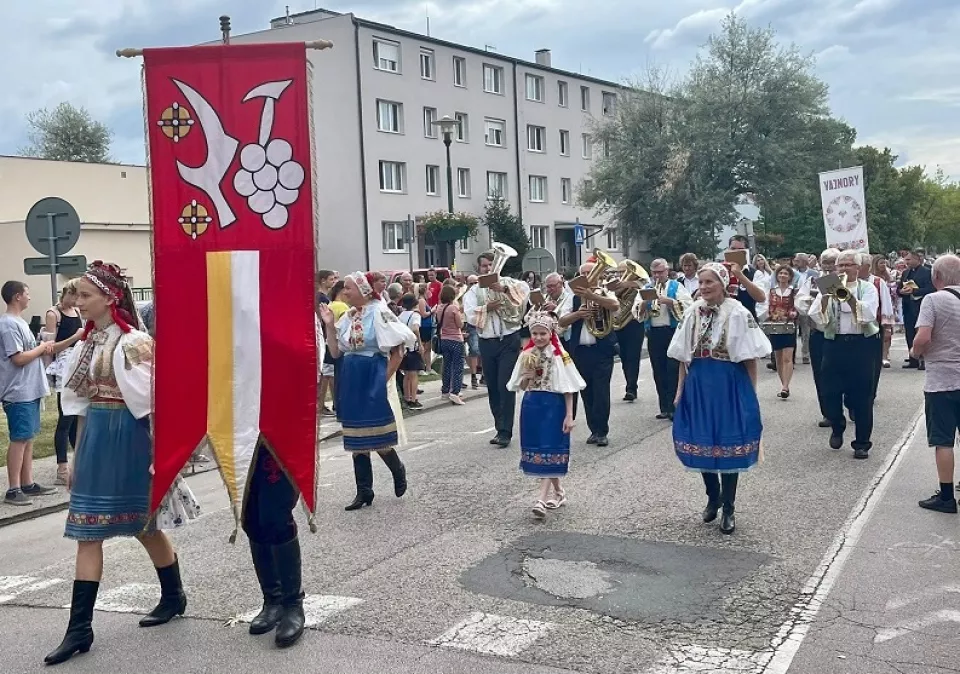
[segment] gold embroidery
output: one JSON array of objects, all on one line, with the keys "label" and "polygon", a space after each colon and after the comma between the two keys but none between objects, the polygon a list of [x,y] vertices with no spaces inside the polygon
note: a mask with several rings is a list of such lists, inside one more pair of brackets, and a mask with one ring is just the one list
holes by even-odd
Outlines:
[{"label": "gold embroidery", "polygon": [[128,371],[135,366],[144,363],[151,363],[153,360],[153,340],[147,337],[143,337],[125,345],[123,349],[125,360],[125,366]]}]

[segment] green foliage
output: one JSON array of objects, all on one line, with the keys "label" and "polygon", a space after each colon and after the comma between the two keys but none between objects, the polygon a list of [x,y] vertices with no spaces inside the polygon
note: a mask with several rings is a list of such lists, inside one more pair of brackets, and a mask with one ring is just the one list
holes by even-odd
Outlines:
[{"label": "green foliage", "polygon": [[28,113],[26,119],[29,127],[28,135],[29,145],[19,150],[20,155],[55,160],[99,163],[110,161],[109,155],[112,133],[106,125],[93,119],[89,111],[82,107],[77,108],[67,102],[63,102],[51,111],[44,108]]},{"label": "green foliage", "polygon": [[923,194],[916,207],[915,215],[918,241],[930,250],[942,252],[960,249],[960,183],[952,183],[947,180],[942,171],[938,170],[934,176],[923,182]]},{"label": "green foliage", "polygon": [[502,199],[490,199],[485,206],[482,221],[490,230],[492,240],[513,247],[517,252],[517,256],[507,261],[503,270],[503,275],[514,275],[522,273],[522,258],[530,248],[530,242],[525,229],[518,218],[511,210],[508,202]]},{"label": "green foliage", "polygon": [[466,238],[474,238],[479,230],[479,219],[474,215],[463,212],[450,213],[446,211],[437,211],[423,216],[422,223],[427,233],[432,234],[435,240],[440,241],[460,240]]}]

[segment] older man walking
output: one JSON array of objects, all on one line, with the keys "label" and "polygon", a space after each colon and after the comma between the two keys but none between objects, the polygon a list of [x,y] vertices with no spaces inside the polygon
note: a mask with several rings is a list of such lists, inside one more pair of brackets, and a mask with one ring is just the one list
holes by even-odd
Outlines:
[{"label": "older man walking", "polygon": [[928,446],[935,448],[935,458],[940,488],[932,497],[918,502],[921,508],[950,513],[958,512],[953,486],[954,466],[954,446],[960,423],[960,257],[944,254],[935,261],[932,271],[932,282],[936,292],[926,296],[922,301],[916,323],[916,331],[911,352],[911,358],[923,357],[926,364],[924,394]]}]

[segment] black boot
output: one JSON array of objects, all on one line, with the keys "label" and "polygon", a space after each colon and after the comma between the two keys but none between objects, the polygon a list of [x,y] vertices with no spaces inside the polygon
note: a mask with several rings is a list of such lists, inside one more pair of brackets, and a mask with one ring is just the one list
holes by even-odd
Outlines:
[{"label": "black boot", "polygon": [[722,508],[723,514],[721,519],[720,528],[721,533],[726,534],[732,534],[736,527],[735,514],[735,504],[738,481],[738,473],[727,473],[721,475],[722,489]]},{"label": "black boot", "polygon": [[276,629],[275,642],[278,647],[285,648],[293,645],[299,640],[303,633],[305,625],[305,617],[303,609],[304,594],[302,590],[301,571],[301,552],[298,539],[295,538],[285,544],[275,547],[276,558],[282,596],[282,616]]},{"label": "black boot", "polygon": [[75,580],[73,586],[69,623],[65,636],[61,644],[44,658],[45,665],[54,665],[62,663],[70,659],[75,653],[85,653],[89,651],[94,639],[92,627],[92,617],[100,582]]},{"label": "black boot", "polygon": [[184,614],[187,603],[187,598],[182,585],[178,559],[175,555],[175,562],[169,566],[156,569],[161,586],[161,599],[157,606],[146,616],[140,620],[139,625],[143,627],[151,627],[167,623],[175,616]]},{"label": "black boot", "polygon": [[353,502],[344,508],[347,511],[353,511],[372,504],[374,498],[373,485],[373,474],[371,461],[369,453],[353,453],[353,461],[357,490],[357,494]]},{"label": "black boot", "polygon": [[282,604],[282,595],[277,563],[274,546],[258,543],[250,540],[251,554],[258,580],[263,596],[263,608],[251,622],[249,628],[249,633],[253,635],[259,635],[267,633],[274,629],[280,621],[283,613]]},{"label": "black boot", "polygon": [[380,456],[391,472],[393,477],[395,490],[395,495],[399,497],[403,496],[407,489],[406,472],[405,467],[395,449],[389,452]]},{"label": "black boot", "polygon": [[716,518],[721,505],[721,490],[719,476],[715,473],[708,473],[704,472],[702,476],[706,489],[706,493],[708,497],[708,502],[703,512],[702,518],[705,523],[713,522]]}]

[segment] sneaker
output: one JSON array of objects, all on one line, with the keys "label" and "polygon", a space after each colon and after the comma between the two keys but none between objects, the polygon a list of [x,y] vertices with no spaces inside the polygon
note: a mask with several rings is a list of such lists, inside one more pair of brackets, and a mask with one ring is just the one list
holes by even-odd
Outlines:
[{"label": "sneaker", "polygon": [[420,410],[425,409],[421,402],[417,401],[409,401],[408,404],[408,409],[413,410]]},{"label": "sneaker", "polygon": [[33,504],[33,500],[26,496],[21,489],[12,489],[7,491],[4,500],[5,504],[17,506],[29,506]]},{"label": "sneaker", "polygon": [[43,496],[56,494],[59,490],[55,487],[49,486],[45,486],[39,483],[34,482],[32,485],[24,485],[21,487],[21,491],[28,496]]},{"label": "sneaker", "polygon": [[940,498],[940,493],[939,491],[929,498],[918,502],[919,507],[930,510],[946,513],[950,513],[954,514],[958,512],[957,502],[955,499],[945,500]]},{"label": "sneaker", "polygon": [[465,402],[460,396],[452,393],[449,397],[449,401],[455,405],[465,405]]},{"label": "sneaker", "polygon": [[329,409],[325,404],[321,408],[321,415],[324,416],[334,416],[334,412]]}]

